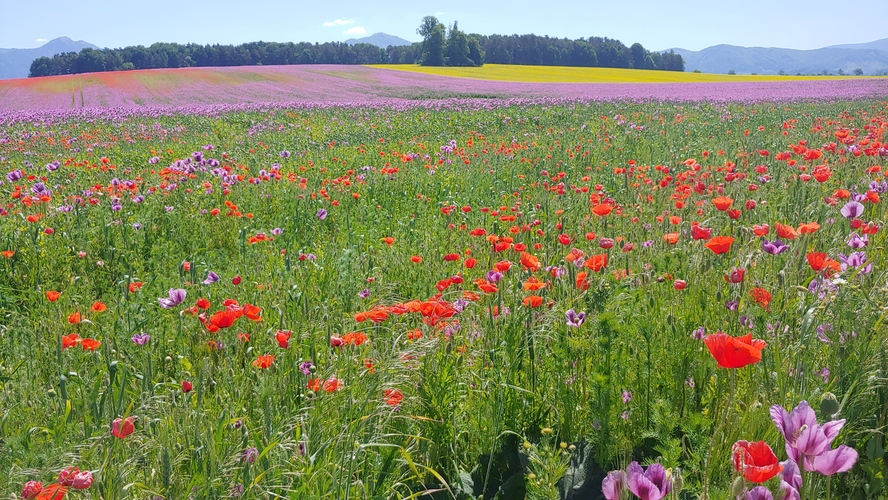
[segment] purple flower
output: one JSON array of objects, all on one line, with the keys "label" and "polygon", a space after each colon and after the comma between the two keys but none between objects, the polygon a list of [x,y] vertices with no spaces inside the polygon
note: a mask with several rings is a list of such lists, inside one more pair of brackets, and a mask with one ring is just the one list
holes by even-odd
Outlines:
[{"label": "purple flower", "polygon": [[853,233],[848,240],[847,245],[855,249],[865,248],[868,244],[868,235],[864,234],[861,238],[857,233]]},{"label": "purple flower", "polygon": [[672,483],[672,477],[667,474],[666,470],[661,464],[657,463],[652,464],[645,470],[634,460],[627,469],[627,484],[628,488],[631,492],[642,500],[661,500],[667,496],[671,489]]},{"label": "purple flower", "polygon": [[602,491],[603,495],[606,500],[619,500],[627,481],[627,477],[625,472],[621,470],[617,470],[609,473],[602,482]]},{"label": "purple flower", "polygon": [[144,332],[140,332],[142,333],[137,333],[132,336],[132,341],[136,344],[141,346],[146,344],[150,339],[150,335]]},{"label": "purple flower", "polygon": [[727,310],[732,311],[737,311],[739,306],[739,301],[735,300],[729,300],[731,301],[726,301],[725,306]]},{"label": "purple flower", "polygon": [[487,281],[491,282],[492,283],[496,283],[500,281],[503,277],[503,274],[497,271],[493,270],[487,272],[486,277]]},{"label": "purple flower", "polygon": [[578,328],[583,324],[586,318],[586,312],[581,312],[577,313],[572,308],[565,313],[567,326]]},{"label": "purple flower", "polygon": [[623,404],[627,404],[631,401],[632,397],[632,393],[631,392],[624,389],[621,393],[621,396]]},{"label": "purple flower", "polygon": [[254,463],[258,456],[258,449],[254,447],[249,447],[244,450],[243,455],[243,461],[250,464]]},{"label": "purple flower", "polygon": [[315,366],[313,362],[309,361],[305,361],[301,363],[300,362],[299,368],[302,373],[307,376],[311,374],[314,367]]},{"label": "purple flower", "polygon": [[705,336],[705,328],[702,326],[698,327],[698,328],[691,332],[692,338],[696,340],[702,340]]},{"label": "purple flower", "polygon": [[206,279],[202,281],[202,284],[207,285],[212,284],[218,281],[219,281],[220,278],[215,272],[211,271],[208,274]]},{"label": "purple flower", "polygon": [[181,303],[185,300],[186,296],[186,290],[182,289],[173,289],[171,288],[168,293],[168,298],[159,298],[158,300],[162,308],[168,309],[172,308]]},{"label": "purple flower", "polygon": [[851,200],[842,207],[840,211],[843,216],[850,219],[858,217],[863,214],[864,206],[860,202]]},{"label": "purple flower", "polygon": [[317,211],[316,216],[319,220],[325,220],[328,214],[327,210],[326,210],[322,208]]},{"label": "purple flower", "polygon": [[779,239],[776,239],[772,242],[767,240],[763,240],[762,247],[765,252],[773,255],[777,255],[785,251],[790,247],[783,242]]},{"label": "purple flower", "polygon": [[369,289],[364,289],[358,293],[358,296],[361,298],[365,298],[369,297],[370,293]]},{"label": "purple flower", "polygon": [[786,440],[785,446],[787,454],[795,463],[803,463],[805,470],[817,472],[824,475],[829,475],[850,470],[858,458],[856,450],[844,445],[831,449],[832,442],[845,424],[845,419],[826,422],[822,425],[817,423],[815,413],[805,400],[789,413],[779,405],[772,406],[770,411],[772,419]]},{"label": "purple flower", "polygon": [[850,268],[857,268],[863,266],[863,268],[858,272],[861,274],[869,274],[872,270],[872,263],[868,263],[866,254],[864,251],[854,252],[847,256],[843,254],[838,254],[841,268],[844,272]]},{"label": "purple flower", "polygon": [[279,154],[281,158],[288,158],[291,154],[289,151],[285,150],[283,152],[282,150]]},{"label": "purple flower", "polygon": [[780,487],[784,494],[783,500],[800,500],[800,496],[799,491],[802,487],[802,476],[797,464],[793,460],[789,459],[781,463],[783,470],[780,476]]},{"label": "purple flower", "polygon": [[272,235],[278,235],[282,234],[283,230],[282,228],[275,228],[270,231]]},{"label": "purple flower", "polygon": [[754,488],[750,491],[745,494],[745,500],[773,500],[773,496],[771,492],[766,487],[759,485]]}]

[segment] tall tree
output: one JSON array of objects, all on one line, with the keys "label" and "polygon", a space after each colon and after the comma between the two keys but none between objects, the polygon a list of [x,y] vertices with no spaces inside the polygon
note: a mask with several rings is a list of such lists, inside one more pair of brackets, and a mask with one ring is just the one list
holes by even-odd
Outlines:
[{"label": "tall tree", "polygon": [[423,36],[422,49],[421,65],[432,66],[443,66],[445,63],[445,26],[441,23],[433,16],[426,16],[417,30],[418,35]]}]

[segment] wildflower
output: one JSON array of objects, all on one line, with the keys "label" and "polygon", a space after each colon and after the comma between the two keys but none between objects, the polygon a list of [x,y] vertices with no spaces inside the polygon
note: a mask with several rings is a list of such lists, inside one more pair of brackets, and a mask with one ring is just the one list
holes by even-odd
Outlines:
[{"label": "wildflower", "polygon": [[770,490],[763,486],[760,485],[747,492],[745,496],[744,495],[744,500],[773,500],[773,495]]},{"label": "wildflower", "polygon": [[753,483],[762,483],[772,478],[782,471],[783,467],[779,464],[778,459],[771,448],[766,442],[762,441],[752,443],[742,440],[735,443],[732,450],[732,454],[735,470],[741,473],[744,478]]},{"label": "wildflower", "polygon": [[71,334],[62,336],[61,341],[62,339],[62,346],[63,350],[72,347],[81,341],[80,337],[76,332]]},{"label": "wildflower", "polygon": [[745,274],[745,269],[738,268],[734,267],[729,273],[724,275],[724,278],[728,283],[737,284],[742,282]]},{"label": "wildflower", "polygon": [[130,339],[137,345],[145,345],[150,339],[150,335],[144,332],[140,332],[133,335]]},{"label": "wildflower", "polygon": [[97,349],[101,344],[101,342],[95,339],[88,338],[84,338],[80,340],[80,344],[83,350],[93,351]]},{"label": "wildflower", "polygon": [[763,241],[762,246],[763,250],[767,253],[773,255],[777,255],[787,250],[790,247],[779,239],[775,239],[773,242],[766,240]]},{"label": "wildflower", "polygon": [[133,433],[135,429],[134,422],[136,418],[131,416],[124,419],[118,418],[113,421],[111,427],[111,432],[114,437],[121,439],[126,437]]},{"label": "wildflower", "polygon": [[522,306],[529,308],[536,308],[540,307],[543,303],[542,297],[534,295],[532,295],[524,298],[522,302]]},{"label": "wildflower", "polygon": [[400,404],[404,396],[401,390],[395,389],[386,389],[383,393],[384,399],[387,405],[392,406],[396,406]]},{"label": "wildflower", "polygon": [[309,361],[305,361],[301,363],[300,362],[299,368],[302,373],[307,376],[311,374],[313,372],[314,366],[315,366],[313,362]]},{"label": "wildflower", "polygon": [[12,258],[15,254],[15,251],[9,250],[5,250],[1,252],[0,253],[4,258],[8,259]]},{"label": "wildflower", "polygon": [[631,401],[632,397],[632,393],[631,392],[624,389],[624,390],[621,391],[621,396],[623,404],[627,404]]},{"label": "wildflower", "polygon": [[864,206],[860,202],[852,200],[847,203],[840,209],[840,213],[846,218],[851,219],[858,217],[862,215],[864,211]]},{"label": "wildflower", "polygon": [[716,236],[708,241],[704,246],[710,250],[717,255],[726,253],[729,251],[732,244],[735,238],[728,236]]},{"label": "wildflower", "polygon": [[602,491],[603,495],[606,500],[619,500],[627,482],[627,477],[625,472],[621,470],[617,470],[609,473],[602,482]]},{"label": "wildflower", "polygon": [[637,462],[633,461],[627,469],[627,486],[630,491],[642,500],[661,500],[669,494],[672,486],[672,477],[661,464],[657,463],[651,464],[645,471]]},{"label": "wildflower", "polygon": [[161,307],[165,309],[169,309],[174,307],[182,303],[185,299],[187,294],[184,289],[174,289],[170,288],[168,294],[168,298],[159,298],[158,301]]},{"label": "wildflower", "polygon": [[129,292],[131,293],[135,293],[140,289],[141,289],[144,284],[143,282],[133,282],[128,285]]},{"label": "wildflower", "polygon": [[692,338],[696,340],[703,340],[705,337],[705,327],[701,326],[699,327],[693,331],[691,333]]},{"label": "wildflower", "polygon": [[757,303],[767,310],[771,300],[772,296],[769,292],[759,287],[755,287],[749,291],[750,297]]},{"label": "wildflower", "polygon": [[788,240],[792,240],[797,238],[798,234],[796,230],[791,226],[786,225],[779,223],[775,223],[775,229],[778,237]]},{"label": "wildflower", "polygon": [[316,212],[316,217],[320,220],[325,220],[328,214],[327,210],[326,210],[322,208]]},{"label": "wildflower", "polygon": [[232,278],[232,284],[236,286],[240,284],[242,280],[241,276],[239,275],[237,275]]},{"label": "wildflower", "polygon": [[279,346],[283,349],[289,348],[289,340],[291,336],[291,331],[278,330],[275,335],[275,338]]},{"label": "wildflower", "polygon": [[206,279],[202,281],[202,284],[207,285],[212,284],[218,281],[219,281],[220,277],[214,272],[213,271],[209,271]]},{"label": "wildflower", "polygon": [[254,463],[258,456],[258,449],[255,447],[249,447],[244,450],[243,455],[243,461],[250,464]]},{"label": "wildflower", "polygon": [[40,494],[43,489],[42,483],[37,481],[29,481],[24,484],[21,494],[21,497],[27,500],[30,500],[35,498]]},{"label": "wildflower", "polygon": [[46,291],[45,294],[46,298],[51,302],[56,302],[60,296],[61,292],[49,290],[51,291]]},{"label": "wildflower", "polygon": [[566,322],[567,326],[578,328],[583,324],[586,318],[586,313],[582,312],[576,313],[573,309],[569,309],[565,314],[566,318]]},{"label": "wildflower", "polygon": [[770,412],[772,420],[784,437],[787,455],[796,463],[802,463],[806,471],[814,471],[827,476],[847,471],[856,463],[858,456],[857,450],[844,445],[830,450],[833,441],[845,424],[845,420],[829,421],[822,425],[817,423],[815,412],[806,401],[801,401],[791,413],[779,405],[772,405]]},{"label": "wildflower", "polygon": [[68,316],[67,321],[71,324],[77,324],[83,321],[84,318],[80,312],[74,312]]},{"label": "wildflower", "polygon": [[68,467],[61,471],[57,479],[57,482],[62,485],[72,487],[79,490],[87,489],[92,485],[93,479],[92,473],[89,471],[81,471],[76,467]]},{"label": "wildflower", "polygon": [[584,261],[583,266],[595,272],[599,272],[607,266],[608,257],[607,254],[599,254],[591,256]]},{"label": "wildflower", "polygon": [[719,332],[705,337],[704,342],[720,368],[739,368],[759,362],[762,357],[761,352],[767,345],[763,340],[753,339],[751,333],[740,337],[733,337],[723,333]]},{"label": "wildflower", "polygon": [[687,282],[684,280],[678,279],[676,280],[675,280],[673,284],[673,288],[676,290],[684,290],[687,286]]},{"label": "wildflower", "polygon": [[344,385],[343,381],[335,377],[331,377],[323,382],[323,388],[325,392],[330,393],[340,390]]},{"label": "wildflower", "polygon": [[107,310],[107,305],[99,301],[97,301],[93,303],[91,307],[92,311],[98,313]]},{"label": "wildflower", "polygon": [[188,393],[192,391],[193,389],[193,383],[189,381],[185,380],[184,379],[181,383],[181,389],[183,393]]},{"label": "wildflower", "polygon": [[253,366],[264,370],[271,366],[275,359],[274,355],[259,355],[252,363]]}]

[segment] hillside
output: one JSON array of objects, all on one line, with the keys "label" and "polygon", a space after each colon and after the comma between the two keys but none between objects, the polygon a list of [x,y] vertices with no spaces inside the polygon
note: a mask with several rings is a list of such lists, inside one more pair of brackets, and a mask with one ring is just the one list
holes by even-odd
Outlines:
[{"label": "hillside", "polygon": [[698,70],[705,73],[728,73],[732,71],[742,74],[751,74],[774,75],[783,73],[788,75],[803,74],[821,74],[825,71],[829,74],[839,74],[840,69],[844,74],[853,74],[858,69],[865,75],[878,75],[888,73],[888,50],[879,50],[878,48],[888,45],[888,39],[869,43],[832,47],[810,50],[801,50],[777,48],[743,47],[728,45],[718,45],[698,51],[693,51],[677,48],[673,50],[684,58],[686,71]]},{"label": "hillside", "polygon": [[78,52],[85,48],[99,49],[99,47],[84,41],[74,41],[67,37],[59,37],[48,42],[41,47],[29,49],[8,49],[0,48],[0,79],[19,78],[27,77],[32,61],[39,57],[48,57],[67,52]]},{"label": "hillside", "polygon": [[367,37],[359,38],[350,38],[344,42],[350,45],[354,45],[360,43],[367,43],[382,48],[386,48],[389,46],[407,46],[412,45],[412,42],[399,37],[379,32]]}]

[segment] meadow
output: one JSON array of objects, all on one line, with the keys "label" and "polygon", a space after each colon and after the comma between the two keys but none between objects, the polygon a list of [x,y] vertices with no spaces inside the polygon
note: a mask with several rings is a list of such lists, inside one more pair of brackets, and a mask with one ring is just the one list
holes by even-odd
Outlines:
[{"label": "meadow", "polygon": [[[587,89],[546,96],[549,90],[574,85],[535,86],[515,99],[509,82],[403,84],[391,96],[359,95],[360,79],[400,73],[366,67],[346,78],[357,84],[339,102],[330,87],[323,102],[279,100],[274,104],[139,103],[110,99],[106,108],[33,104],[0,112],[0,268],[0,495],[30,498],[502,498],[800,498],[885,498],[884,430],[888,424],[885,238],[885,132],[888,125],[885,80],[761,82],[734,87],[696,87],[722,97],[691,99],[695,87],[649,87],[647,96],[631,98],[632,86],[592,100]],[[26,83],[70,96],[67,79]]]}]

